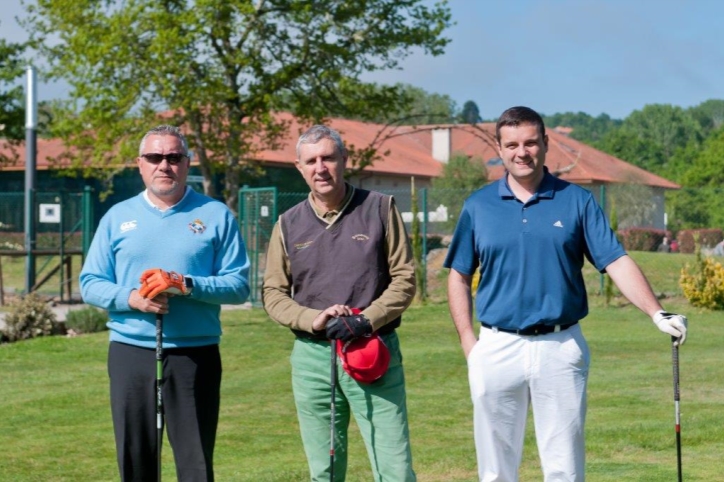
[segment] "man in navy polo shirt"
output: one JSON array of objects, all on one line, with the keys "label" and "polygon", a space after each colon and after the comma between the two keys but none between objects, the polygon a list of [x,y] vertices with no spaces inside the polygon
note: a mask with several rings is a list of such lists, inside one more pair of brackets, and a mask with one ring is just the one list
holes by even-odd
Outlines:
[{"label": "man in navy polo shirt", "polygon": [[[600,272],[607,272],[625,297],[652,319],[659,329],[685,343],[687,318],[663,310],[641,270],[625,252],[590,192],[552,176],[544,165],[549,142],[541,116],[528,107],[514,107],[504,111],[497,123],[496,132],[499,154],[507,171],[504,177],[472,194],[465,202],[444,265],[450,269],[448,284],[449,306],[468,364],[470,389],[474,407],[474,432],[480,481],[517,482],[529,402],[532,404],[542,469],[546,481],[584,481],[584,429],[589,352],[578,322],[589,313],[582,271],[585,256]],[[479,266],[480,280],[476,294],[476,314],[483,327],[477,340],[472,325],[471,279]]]}]

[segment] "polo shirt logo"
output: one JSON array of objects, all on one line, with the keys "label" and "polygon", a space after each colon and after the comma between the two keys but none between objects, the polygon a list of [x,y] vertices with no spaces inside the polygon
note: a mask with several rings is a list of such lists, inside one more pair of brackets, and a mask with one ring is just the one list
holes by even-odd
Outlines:
[{"label": "polo shirt logo", "polygon": [[206,228],[206,227],[201,220],[197,219],[196,219],[188,225],[192,232],[196,234],[200,234],[204,232]]},{"label": "polo shirt logo", "polygon": [[136,219],[131,221],[127,221],[122,223],[121,222],[120,229],[121,232],[125,232],[136,229],[137,227],[137,223]]},{"label": "polo shirt logo", "polygon": [[563,228],[563,225],[561,221],[560,220],[556,221],[553,225],[555,227]]},{"label": "polo shirt logo", "polygon": [[358,241],[365,241],[369,240],[369,236],[368,236],[364,234],[357,234],[352,236],[352,239]]},{"label": "polo shirt logo", "polygon": [[313,243],[313,241],[305,241],[307,242],[293,244],[295,245],[294,246],[295,250],[300,250],[305,249],[312,245]]}]

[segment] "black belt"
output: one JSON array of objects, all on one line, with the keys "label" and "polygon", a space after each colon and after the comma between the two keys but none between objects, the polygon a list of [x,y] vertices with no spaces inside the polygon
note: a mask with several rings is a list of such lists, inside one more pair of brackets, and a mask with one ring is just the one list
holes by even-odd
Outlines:
[{"label": "black belt", "polygon": [[542,335],[565,330],[579,323],[577,321],[569,324],[549,325],[539,324],[528,327],[524,329],[517,330],[511,329],[506,329],[492,326],[483,322],[481,323],[484,328],[493,329],[507,333],[511,333],[523,336],[533,336]]}]

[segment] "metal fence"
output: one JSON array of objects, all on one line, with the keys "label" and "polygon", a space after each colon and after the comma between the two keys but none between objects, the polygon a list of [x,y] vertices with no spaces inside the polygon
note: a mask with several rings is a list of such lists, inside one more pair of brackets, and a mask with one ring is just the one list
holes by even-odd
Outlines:
[{"label": "metal fence", "polygon": [[31,198],[33,205],[30,210],[33,223],[31,230],[35,241],[30,243],[30,251],[26,243],[25,208],[25,192],[0,193],[0,303],[4,302],[3,295],[7,292],[26,292],[30,284],[30,289],[47,295],[59,294],[61,301],[70,300],[73,296],[73,283],[81,264],[81,258],[89,245],[94,224],[92,213],[91,191],[74,192],[60,191],[34,191]]},{"label": "metal fence", "polygon": [[[251,264],[250,277],[251,292],[250,301],[257,306],[261,301],[261,286],[266,266],[266,252],[273,227],[280,215],[308,197],[309,192],[278,192],[276,187],[269,188],[242,188],[239,193],[239,223],[249,254]],[[419,189],[417,193],[417,211],[420,224],[420,233],[423,239],[423,267],[430,251],[440,248],[444,238],[452,234],[462,202],[471,193],[467,191]],[[393,196],[396,204],[401,213],[409,235],[412,229],[413,211],[411,190],[381,190],[382,193]]]},{"label": "metal fence", "polygon": [[[620,228],[638,226],[651,227],[655,216],[659,216],[664,229],[675,234],[681,229],[711,227],[724,229],[724,200],[724,189],[714,188],[683,189],[664,193],[640,186],[595,186],[589,189],[609,217],[615,209]],[[261,300],[261,286],[265,269],[265,258],[270,234],[278,216],[308,197],[309,192],[278,192],[276,188],[260,189],[241,189],[239,217],[251,259],[252,303],[259,304]],[[466,190],[425,188],[417,190],[417,210],[422,241],[423,295],[427,295],[427,284],[440,274],[443,250],[452,235],[464,201],[473,191]],[[410,235],[412,228],[413,209],[411,189],[379,190],[393,196]],[[603,277],[589,266],[587,277],[587,285],[591,293],[603,292]],[[714,209],[714,205],[721,205],[723,209]],[[669,287],[669,291],[677,289]]]}]

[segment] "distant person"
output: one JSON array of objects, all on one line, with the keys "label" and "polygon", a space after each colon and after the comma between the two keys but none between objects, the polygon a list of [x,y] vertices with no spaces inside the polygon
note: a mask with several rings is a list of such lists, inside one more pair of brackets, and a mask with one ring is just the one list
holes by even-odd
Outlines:
[{"label": "distant person", "polygon": [[[274,227],[269,245],[263,288],[263,306],[273,320],[291,329],[295,337],[291,358],[292,385],[302,440],[312,481],[330,481],[330,460],[331,338],[342,344],[373,332],[379,335],[389,350],[390,358],[388,370],[377,381],[362,383],[343,370],[337,370],[335,396],[337,408],[334,467],[335,480],[344,482],[347,466],[348,427],[352,414],[356,420],[368,452],[374,481],[411,482],[417,480],[412,465],[407,413],[405,382],[400,345],[396,330],[400,326],[402,314],[412,301],[416,288],[413,259],[404,224],[392,197],[354,187],[343,180],[348,153],[337,131],[318,124],[301,135],[296,146],[296,166],[310,189],[309,197],[283,214]],[[361,315],[352,315],[355,308],[361,309]]]},{"label": "distant person", "polygon": [[716,256],[724,256],[724,240],[716,244],[716,245],[713,250],[712,254]]},{"label": "distant person", "polygon": [[666,236],[664,236],[660,245],[658,246],[657,251],[659,252],[663,252],[667,253],[671,252],[671,247]]},{"label": "distant person", "polygon": [[670,247],[672,253],[678,253],[679,251],[679,244],[677,240],[676,239],[672,239]]},{"label": "distant person", "polygon": [[[641,270],[625,252],[590,192],[551,175],[545,165],[548,142],[542,117],[528,107],[512,107],[503,113],[496,124],[497,149],[507,171],[500,180],[473,193],[464,203],[444,265],[450,269],[447,289],[450,309],[467,362],[474,413],[474,432],[480,481],[517,482],[528,410],[532,405],[537,443],[545,481],[581,482],[585,480],[584,427],[587,400],[586,395],[590,356],[579,322],[589,313],[582,269],[586,257],[599,271],[608,273],[623,294],[663,332],[685,343],[687,318],[663,310]],[[482,326],[478,339],[473,328],[471,281],[476,271],[481,275],[475,298],[475,313]]]},{"label": "distant person", "polygon": [[249,260],[234,216],[224,204],[194,191],[185,185],[190,163],[186,139],[176,127],[163,125],[148,131],[140,142],[137,164],[146,189],[138,195],[113,206],[100,221],[80,276],[82,295],[85,302],[108,310],[110,334],[108,361],[111,407],[120,477],[122,481],[152,481],[157,479],[155,320],[157,314],[164,314],[163,345],[163,401],[167,435],[174,454],[178,481],[214,481],[213,458],[219,412],[222,369],[219,348],[221,332],[220,304],[242,304],[249,294],[248,270]]}]

